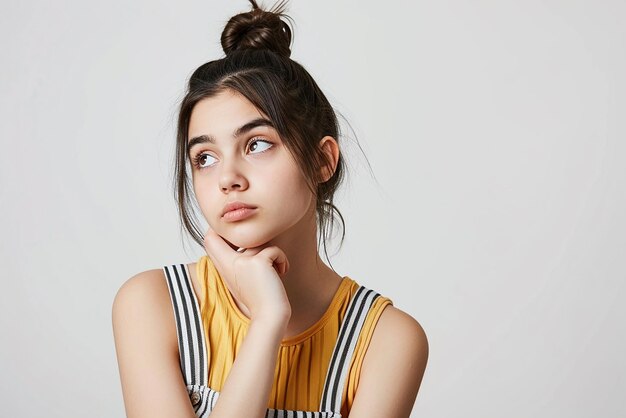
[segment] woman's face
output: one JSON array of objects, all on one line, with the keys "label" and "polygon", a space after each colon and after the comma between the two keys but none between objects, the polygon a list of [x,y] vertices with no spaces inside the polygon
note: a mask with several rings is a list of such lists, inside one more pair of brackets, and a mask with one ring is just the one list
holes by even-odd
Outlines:
[{"label": "woman's face", "polygon": [[[264,244],[287,231],[306,215],[314,214],[314,198],[294,160],[266,115],[262,114],[253,104],[240,94],[231,90],[226,90],[213,97],[203,99],[194,106],[189,126],[188,153],[191,160],[194,192],[203,215],[213,230],[237,247],[252,248]],[[253,208],[233,211],[223,216],[226,204],[240,202]],[[202,136],[201,143],[193,139]]]}]

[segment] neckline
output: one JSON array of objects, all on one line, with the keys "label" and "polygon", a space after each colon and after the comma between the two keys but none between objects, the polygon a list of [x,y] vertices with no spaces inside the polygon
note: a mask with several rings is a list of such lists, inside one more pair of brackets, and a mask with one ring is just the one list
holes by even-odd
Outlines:
[{"label": "neckline", "polygon": [[[342,299],[352,281],[349,276],[343,276],[341,282],[324,314],[312,325],[308,328],[300,333],[291,337],[281,340],[280,347],[292,346],[304,341],[322,329]],[[206,259],[206,263],[213,275],[219,281],[220,285],[225,292],[228,300],[229,307],[243,323],[249,326],[251,321],[239,308],[235,302],[230,290],[213,264],[211,259],[207,256],[202,257]],[[197,265],[197,277],[202,277],[203,283],[207,279],[200,274],[201,266],[200,261]]]}]

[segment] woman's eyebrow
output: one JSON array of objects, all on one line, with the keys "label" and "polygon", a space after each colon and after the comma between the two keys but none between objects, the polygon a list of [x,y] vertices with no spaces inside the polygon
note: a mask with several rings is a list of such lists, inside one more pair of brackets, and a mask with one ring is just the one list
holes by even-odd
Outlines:
[{"label": "woman's eyebrow", "polygon": [[[274,127],[273,123],[269,120],[264,118],[257,118],[248,122],[236,129],[233,133],[233,138],[237,138],[242,135],[257,127],[261,126],[265,126]],[[200,135],[190,139],[187,145],[187,152],[189,153],[193,147],[199,144],[207,143],[215,144],[215,138],[211,135]]]}]

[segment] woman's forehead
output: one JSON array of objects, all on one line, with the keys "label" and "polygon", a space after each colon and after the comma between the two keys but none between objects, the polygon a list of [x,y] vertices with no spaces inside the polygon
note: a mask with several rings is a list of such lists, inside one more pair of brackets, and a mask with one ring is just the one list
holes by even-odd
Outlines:
[{"label": "woman's forehead", "polygon": [[230,135],[243,126],[253,120],[258,119],[264,119],[269,120],[269,118],[241,94],[229,92],[222,92],[214,96],[202,99],[194,107],[191,115],[189,127],[189,139],[201,134],[222,135]]}]

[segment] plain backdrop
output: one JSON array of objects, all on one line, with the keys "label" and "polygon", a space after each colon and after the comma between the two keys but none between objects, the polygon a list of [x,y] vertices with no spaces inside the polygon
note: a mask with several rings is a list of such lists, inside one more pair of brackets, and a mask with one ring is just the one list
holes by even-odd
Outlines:
[{"label": "plain backdrop", "polygon": [[[292,58],[305,65],[345,120],[344,150],[351,173],[337,200],[347,222],[345,244],[331,259],[337,271],[384,295],[420,322],[429,337],[430,359],[411,417],[621,417],[626,415],[626,117],[626,3],[620,0],[372,1],[291,0],[289,12],[295,21]],[[125,416],[111,325],[111,303],[121,284],[136,273],[168,264],[194,262],[204,251],[181,234],[171,185],[176,112],[190,73],[202,63],[222,56],[219,37],[227,18],[249,8],[247,1],[30,1],[2,1],[0,15],[0,114],[0,213],[2,278],[0,296],[0,415],[8,417],[99,418]]]}]

